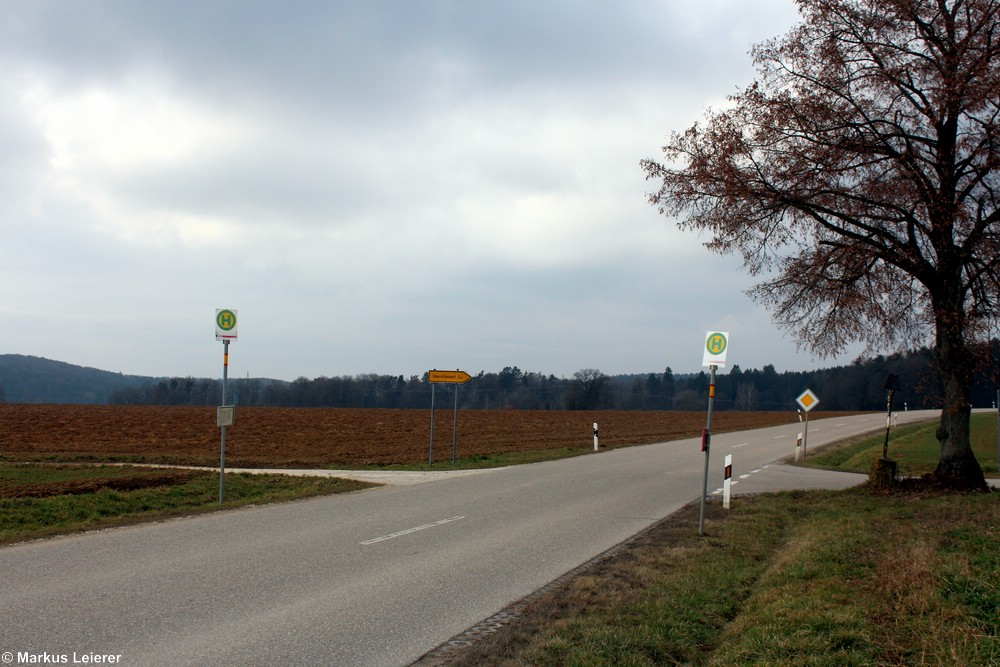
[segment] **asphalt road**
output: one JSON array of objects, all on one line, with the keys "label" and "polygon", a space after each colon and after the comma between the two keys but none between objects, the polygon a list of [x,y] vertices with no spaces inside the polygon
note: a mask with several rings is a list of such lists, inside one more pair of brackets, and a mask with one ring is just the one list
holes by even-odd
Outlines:
[{"label": "asphalt road", "polygon": [[[345,495],[231,511],[0,547],[0,661],[7,664],[45,663],[86,664],[84,660],[127,665],[407,665],[446,640],[700,497],[705,457],[696,438],[682,441],[601,452],[577,458],[456,476],[398,477],[398,484]],[[800,423],[712,438],[709,492],[722,488],[724,454],[733,454],[735,493],[820,484],[813,474],[773,463],[793,454]],[[870,415],[814,421],[808,425],[808,449],[862,432],[885,428],[884,416]],[[898,423],[935,417],[933,412],[900,413]],[[859,481],[849,475],[829,483],[841,486]]]}]

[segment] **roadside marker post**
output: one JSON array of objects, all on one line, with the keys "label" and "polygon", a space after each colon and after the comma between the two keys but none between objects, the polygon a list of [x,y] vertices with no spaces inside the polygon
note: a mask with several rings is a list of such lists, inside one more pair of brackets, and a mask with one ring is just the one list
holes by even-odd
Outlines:
[{"label": "roadside marker post", "polygon": [[229,344],[237,339],[237,311],[233,309],[217,309],[215,317],[216,331],[216,341],[222,340],[224,346],[222,391],[222,400],[217,412],[217,424],[221,430],[219,503],[224,503],[225,493],[224,477],[225,471],[225,458],[226,428],[234,423],[235,406],[227,406],[227,384],[228,378]]},{"label": "roadside marker post", "polygon": [[440,383],[453,384],[455,393],[454,404],[453,429],[453,465],[457,464],[457,419],[458,397],[458,385],[463,384],[471,379],[470,375],[464,371],[459,370],[451,371],[441,371],[435,369],[428,371],[428,380],[431,384],[432,389],[431,402],[431,424],[430,431],[429,464],[433,464],[434,414],[435,384]]},{"label": "roadside marker post", "polygon": [[594,421],[593,425],[594,451],[597,452],[599,448],[598,439],[598,423]]},{"label": "roadside marker post", "polygon": [[732,473],[732,455],[728,454],[725,458],[724,481],[723,506],[726,510],[730,508],[731,481]]},{"label": "roadside marker post", "polygon": [[703,491],[701,496],[699,526],[699,536],[704,536],[704,524],[706,500],[708,492],[708,479],[710,455],[710,444],[714,404],[716,371],[719,366],[725,366],[727,357],[729,337],[728,332],[708,331],[706,337],[703,354],[703,366],[708,366],[710,370],[709,396],[706,427],[703,431],[702,442],[702,449],[705,453],[703,484]]}]

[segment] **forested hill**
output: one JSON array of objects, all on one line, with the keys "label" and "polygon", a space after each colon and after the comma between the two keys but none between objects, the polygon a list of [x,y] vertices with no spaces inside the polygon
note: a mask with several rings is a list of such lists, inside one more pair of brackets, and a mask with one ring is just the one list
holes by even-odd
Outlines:
[{"label": "forested hill", "polygon": [[15,403],[53,403],[98,404],[107,403],[110,396],[116,392],[150,382],[155,378],[126,375],[71,364],[39,357],[14,354],[2,354],[0,358],[0,401]]},{"label": "forested hill", "polygon": [[[764,411],[797,409],[795,398],[808,388],[820,398],[820,410],[885,410],[887,375],[899,377],[893,406],[899,410],[940,407],[941,392],[930,350],[920,350],[857,361],[850,365],[804,372],[779,372],[770,364],[761,369],[722,368],[716,378],[716,410]],[[457,386],[460,409],[586,409],[703,410],[707,405],[708,373],[676,374],[670,369],[642,374],[609,376],[596,369],[584,369],[565,379],[512,367],[496,372],[480,371],[463,385],[435,385],[438,408],[453,406],[453,389]],[[176,405],[217,405],[221,399],[220,379],[160,378],[130,376],[34,357],[0,354],[0,401],[15,403],[106,403]],[[230,381],[226,402],[249,406],[381,408],[430,408],[432,388],[426,376],[367,375],[303,378],[290,382],[258,378],[240,378]],[[993,407],[1000,378],[1000,341],[994,340],[980,351],[981,368],[973,379],[973,407]]]}]

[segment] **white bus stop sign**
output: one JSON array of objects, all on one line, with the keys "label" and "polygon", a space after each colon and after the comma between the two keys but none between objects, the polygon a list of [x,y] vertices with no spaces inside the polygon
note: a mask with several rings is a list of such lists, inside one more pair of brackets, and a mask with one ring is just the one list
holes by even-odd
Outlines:
[{"label": "white bus stop sign", "polygon": [[215,318],[216,328],[216,341],[233,341],[237,340],[237,311],[234,309],[217,309]]},{"label": "white bus stop sign", "polygon": [[725,367],[728,348],[728,340],[729,336],[728,332],[711,331],[706,333],[706,337],[703,360],[703,366],[710,366]]}]

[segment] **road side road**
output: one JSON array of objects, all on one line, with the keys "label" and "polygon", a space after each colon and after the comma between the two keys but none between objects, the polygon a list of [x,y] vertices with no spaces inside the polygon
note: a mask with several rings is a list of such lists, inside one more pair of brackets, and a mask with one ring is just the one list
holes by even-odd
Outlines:
[{"label": "road side road", "polygon": [[[6,664],[36,664],[64,656],[67,664],[90,657],[127,665],[405,665],[455,635],[699,497],[705,457],[696,438],[411,485],[386,487],[345,495],[226,512],[22,544],[0,549],[0,656]],[[723,455],[733,453],[737,470],[750,471],[792,454],[801,424],[714,436],[709,491],[722,485]],[[868,415],[810,422],[809,447],[884,427],[884,417]],[[936,416],[931,412],[900,414],[899,423]]]}]

